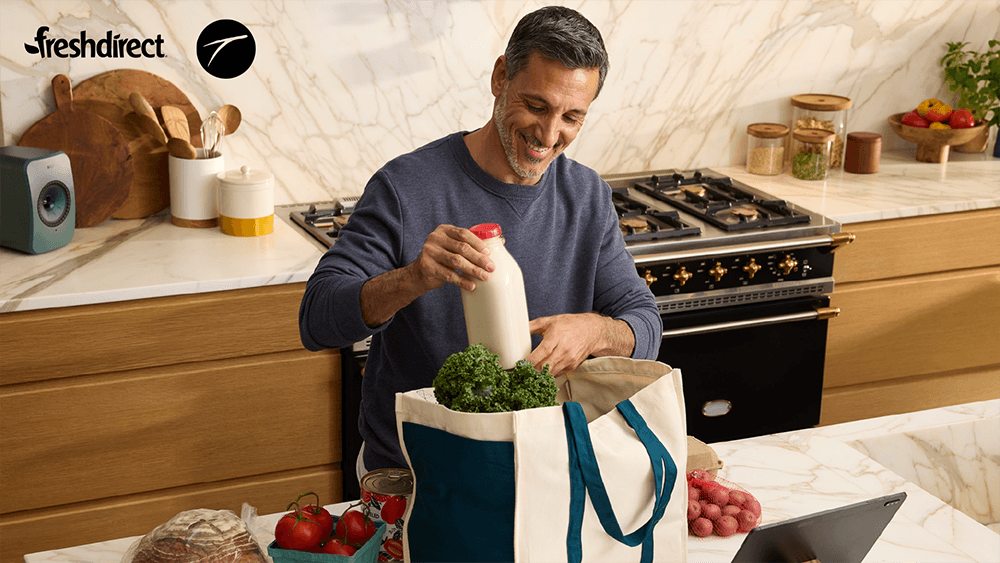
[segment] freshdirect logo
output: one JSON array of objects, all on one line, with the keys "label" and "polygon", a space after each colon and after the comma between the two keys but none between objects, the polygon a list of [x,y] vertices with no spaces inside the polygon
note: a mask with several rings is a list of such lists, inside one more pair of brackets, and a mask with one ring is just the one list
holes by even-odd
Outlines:
[{"label": "freshdirect logo", "polygon": [[60,58],[162,58],[167,57],[162,51],[164,39],[158,34],[155,38],[135,39],[123,38],[109,30],[102,39],[88,38],[86,30],[81,31],[79,37],[71,39],[46,37],[50,27],[42,26],[37,29],[33,44],[25,43],[24,47],[27,53],[45,58],[55,57]]},{"label": "freshdirect logo", "polygon": [[252,34],[248,28],[240,22],[229,19],[222,19],[209,24],[200,34],[197,43],[197,55],[200,65],[210,74],[218,78],[227,79],[239,76],[248,70],[254,60],[256,51],[256,45]]}]

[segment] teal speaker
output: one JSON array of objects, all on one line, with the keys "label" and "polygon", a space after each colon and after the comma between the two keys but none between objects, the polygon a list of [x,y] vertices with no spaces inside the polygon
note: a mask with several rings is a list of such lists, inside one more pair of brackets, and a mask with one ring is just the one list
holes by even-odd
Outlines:
[{"label": "teal speaker", "polygon": [[69,158],[64,152],[17,146],[0,147],[0,245],[31,254],[44,253],[67,245],[72,239],[75,228],[75,199],[71,166]]}]

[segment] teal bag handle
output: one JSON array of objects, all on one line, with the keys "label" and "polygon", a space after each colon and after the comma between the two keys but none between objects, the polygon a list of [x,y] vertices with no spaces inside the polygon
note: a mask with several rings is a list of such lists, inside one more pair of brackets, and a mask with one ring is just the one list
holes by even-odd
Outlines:
[{"label": "teal bag handle", "polygon": [[642,544],[641,563],[651,563],[653,554],[653,529],[662,517],[669,502],[677,473],[677,468],[670,454],[651,430],[629,400],[624,400],[615,407],[636,433],[649,455],[654,476],[654,506],[649,520],[632,533],[624,536],[612,507],[595,456],[586,418],[581,405],[575,402],[563,403],[563,410],[569,453],[570,484],[571,484],[569,525],[567,535],[567,556],[571,563],[582,561],[582,526],[586,495],[589,494],[603,528],[614,539],[630,547]]}]

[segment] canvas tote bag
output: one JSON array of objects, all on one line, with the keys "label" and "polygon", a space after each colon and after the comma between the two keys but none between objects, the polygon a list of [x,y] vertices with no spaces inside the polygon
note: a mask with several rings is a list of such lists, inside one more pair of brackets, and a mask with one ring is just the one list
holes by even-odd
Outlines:
[{"label": "canvas tote bag", "polygon": [[687,455],[686,425],[680,371],[660,362],[612,357],[588,360],[570,374],[556,378],[561,406],[502,413],[475,414],[452,411],[436,403],[431,387],[396,395],[397,426],[404,453],[414,477],[414,493],[404,517],[404,557],[412,562],[463,561],[573,562],[578,561],[685,561],[687,536],[685,463]]}]

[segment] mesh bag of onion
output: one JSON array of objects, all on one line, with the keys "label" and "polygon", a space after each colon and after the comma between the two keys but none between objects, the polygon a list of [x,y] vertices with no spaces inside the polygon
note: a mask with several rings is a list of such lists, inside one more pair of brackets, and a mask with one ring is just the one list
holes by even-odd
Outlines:
[{"label": "mesh bag of onion", "polygon": [[688,491],[688,507],[687,516],[690,535],[702,538],[714,534],[724,538],[737,533],[747,533],[761,522],[761,505],[754,496],[738,485],[720,478],[712,476],[709,472],[702,470],[695,470],[687,473]]}]

